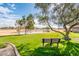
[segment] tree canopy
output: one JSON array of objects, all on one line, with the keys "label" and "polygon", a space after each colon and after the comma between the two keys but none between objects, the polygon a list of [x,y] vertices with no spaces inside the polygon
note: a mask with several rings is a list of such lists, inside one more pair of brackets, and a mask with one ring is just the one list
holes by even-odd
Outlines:
[{"label": "tree canopy", "polygon": [[[59,33],[63,35],[64,37],[64,39],[69,40],[70,38],[69,39],[69,34],[71,30],[74,26],[79,24],[79,4],[71,3],[65,3],[55,4],[57,3],[51,4],[49,4],[45,3],[47,4],[40,3],[42,4],[36,3],[35,6],[37,6],[40,10],[41,8],[42,15],[41,19],[39,16],[39,20],[44,22],[40,22],[42,23],[45,23],[46,22],[48,26],[49,26],[51,30]],[[60,24],[64,25],[63,26],[64,31],[65,29],[65,33],[55,30],[51,27],[54,26],[52,24],[54,23],[59,25]],[[49,10],[50,8],[50,12]],[[44,7],[43,8],[43,6],[44,6]]]}]

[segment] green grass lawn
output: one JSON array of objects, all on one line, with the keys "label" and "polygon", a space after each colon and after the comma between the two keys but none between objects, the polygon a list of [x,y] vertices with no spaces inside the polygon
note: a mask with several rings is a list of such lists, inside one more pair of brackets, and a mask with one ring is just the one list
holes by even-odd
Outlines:
[{"label": "green grass lawn", "polygon": [[[31,55],[38,56],[45,56],[43,55],[48,56],[54,55],[53,56],[55,55],[56,57],[57,55],[61,56],[59,55],[64,56],[68,56],[66,55],[71,56],[73,55],[76,56],[78,55],[79,57],[79,42],[73,39],[76,38],[79,38],[79,33],[70,33],[70,36],[72,39],[68,44],[67,42],[63,40],[61,35],[57,33],[52,32],[54,33],[50,33],[36,34],[31,34],[23,35],[17,36],[19,35],[4,36],[0,37],[0,47],[4,47],[2,45],[6,42],[10,42],[16,45],[17,48],[20,54],[20,55],[25,56],[33,56]],[[45,47],[42,46],[41,38],[42,39],[43,38],[61,38],[62,40],[61,41],[59,45],[59,48],[56,48],[56,44],[51,45],[54,46],[50,48],[49,45],[50,44],[45,44]]]}]

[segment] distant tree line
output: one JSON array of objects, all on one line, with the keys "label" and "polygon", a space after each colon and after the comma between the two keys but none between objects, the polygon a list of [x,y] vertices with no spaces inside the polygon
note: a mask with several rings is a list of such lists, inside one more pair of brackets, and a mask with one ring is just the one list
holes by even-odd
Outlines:
[{"label": "distant tree line", "polygon": [[15,29],[15,27],[1,27],[0,29]]}]

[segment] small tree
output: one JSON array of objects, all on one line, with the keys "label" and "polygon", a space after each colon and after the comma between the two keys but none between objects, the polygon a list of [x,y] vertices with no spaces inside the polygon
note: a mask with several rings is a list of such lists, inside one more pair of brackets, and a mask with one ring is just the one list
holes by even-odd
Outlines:
[{"label": "small tree", "polygon": [[26,26],[27,20],[25,16],[22,16],[22,26],[23,24],[25,31],[25,35],[26,33]]},{"label": "small tree", "polygon": [[26,29],[30,29],[28,30],[34,29],[34,18],[32,14],[29,14],[29,15],[26,20],[25,27],[25,31],[26,33]]},{"label": "small tree", "polygon": [[17,31],[20,36],[20,33],[21,27],[23,24],[23,20],[22,19],[16,20],[16,25],[15,23]]}]

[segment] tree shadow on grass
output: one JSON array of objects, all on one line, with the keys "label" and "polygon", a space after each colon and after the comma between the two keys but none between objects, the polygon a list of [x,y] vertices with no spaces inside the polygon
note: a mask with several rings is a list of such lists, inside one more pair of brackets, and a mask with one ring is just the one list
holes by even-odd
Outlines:
[{"label": "tree shadow on grass", "polygon": [[44,47],[40,47],[34,50],[32,54],[34,56],[58,56],[60,53],[59,48],[55,47],[50,47],[50,45],[48,44]]},{"label": "tree shadow on grass", "polygon": [[35,50],[30,50],[29,45],[31,44],[21,44],[18,46],[17,47],[20,54],[20,55],[25,56],[79,56],[79,43],[66,42],[62,41],[64,42],[59,42],[65,47],[60,48],[60,45],[59,48],[55,47],[51,47],[49,46],[51,45],[47,44],[43,47],[39,47],[34,49]]},{"label": "tree shadow on grass", "polygon": [[66,44],[65,50],[64,48],[63,51],[61,53],[62,56],[79,56],[79,43],[75,43],[69,42]]},{"label": "tree shadow on grass", "polygon": [[30,50],[29,46],[29,42],[28,44],[19,44],[21,45],[17,46],[18,52],[19,50],[20,55],[25,56],[30,56],[32,54],[32,50]]},{"label": "tree shadow on grass", "polygon": [[34,50],[34,51],[32,55],[37,56],[79,56],[79,43],[74,43],[70,42],[64,43],[63,42],[61,43],[67,47],[62,48],[62,49],[54,47],[50,48],[52,47],[40,47]]},{"label": "tree shadow on grass", "polygon": [[[36,49],[32,50],[30,50],[29,45],[30,44],[19,44],[21,45],[17,46],[18,52],[19,50],[20,55],[25,56],[49,56],[54,55],[52,56],[56,55],[60,55],[58,54],[59,52],[59,48],[58,50],[56,46],[55,48],[49,47],[49,44],[48,44],[44,47],[40,47]],[[53,54],[52,55],[52,53],[53,53]]]}]

